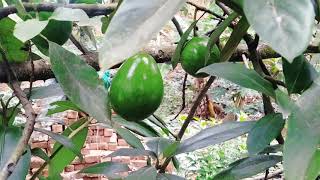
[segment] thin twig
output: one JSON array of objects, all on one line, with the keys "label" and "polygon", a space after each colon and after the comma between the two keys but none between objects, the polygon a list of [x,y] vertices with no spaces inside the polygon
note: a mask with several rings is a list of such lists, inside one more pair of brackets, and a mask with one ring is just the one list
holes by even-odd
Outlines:
[{"label": "thin twig", "polygon": [[32,105],[27,98],[26,94],[23,91],[20,86],[19,82],[12,78],[15,76],[10,67],[10,65],[7,58],[6,57],[5,51],[2,50],[4,49],[0,49],[0,52],[2,56],[2,58],[6,66],[8,76],[11,87],[17,97],[20,101],[22,105],[25,110],[26,118],[27,119],[25,125],[22,135],[15,149],[10,156],[8,160],[3,167],[0,173],[0,179],[7,179],[11,174],[15,168],[17,164],[18,161],[25,151],[25,150],[28,145],[29,140],[33,131],[34,126],[36,117],[36,115],[32,107]]},{"label": "thin twig", "polygon": [[175,120],[180,114],[184,109],[185,107],[185,103],[186,105],[185,100],[185,96],[186,84],[188,75],[189,74],[185,73],[184,82],[183,80],[182,95],[182,103],[181,108],[180,110],[174,118],[169,121],[171,121]]},{"label": "thin twig", "polygon": [[34,77],[34,71],[35,67],[34,66],[34,62],[31,56],[31,46],[29,46],[29,57],[31,69],[30,76],[30,78],[29,83],[30,81],[29,88],[29,92],[27,96],[28,100],[31,98],[33,85]]},{"label": "thin twig", "polygon": [[80,50],[83,54],[84,55],[88,54],[89,50],[88,50],[75,38],[73,34],[71,34],[70,37],[71,42]]},{"label": "thin twig", "polygon": [[187,4],[194,6],[195,8],[199,10],[210,14],[218,18],[219,19],[224,19],[222,20],[226,19],[222,16],[204,7],[198,5],[190,1],[187,1]]},{"label": "thin twig", "polygon": [[231,13],[228,7],[224,4],[218,1],[216,1],[216,4],[221,8],[223,12],[227,15],[231,14]]},{"label": "thin twig", "polygon": [[172,21],[176,28],[178,32],[180,37],[183,35],[183,31],[178,21],[174,16],[172,19]]},{"label": "thin twig", "polygon": [[[182,138],[190,122],[193,120],[194,116],[195,113],[199,105],[206,94],[211,85],[214,81],[216,78],[215,76],[211,76],[201,91],[197,97],[197,98],[194,103],[190,110],[188,115],[177,136],[177,141],[180,141]],[[166,168],[170,162],[171,160],[171,158],[167,158],[164,162],[160,169],[159,173],[164,173]]]}]

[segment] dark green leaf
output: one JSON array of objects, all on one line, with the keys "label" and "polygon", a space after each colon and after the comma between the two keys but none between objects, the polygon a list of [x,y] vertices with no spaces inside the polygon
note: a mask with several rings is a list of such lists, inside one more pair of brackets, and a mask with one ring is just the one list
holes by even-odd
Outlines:
[{"label": "dark green leaf", "polygon": [[99,174],[104,175],[111,178],[119,178],[119,176],[115,173],[126,172],[130,170],[128,166],[125,164],[123,164],[115,162],[102,162],[104,163],[99,163],[88,167],[81,170],[80,173],[93,174]]},{"label": "dark green leaf", "polygon": [[128,144],[134,148],[143,149],[144,149],[144,147],[141,142],[139,138],[138,138],[132,133],[128,130],[123,128],[117,128],[116,131]]},{"label": "dark green leaf", "polygon": [[294,59],[292,63],[290,63],[286,60],[282,58],[283,71],[285,78],[285,83],[286,83],[289,94],[296,93],[301,93],[311,86],[310,85],[314,82],[313,81],[319,76],[317,72],[314,68],[307,60],[304,56],[305,55],[300,55]]},{"label": "dark green leaf", "polygon": [[315,15],[312,3],[310,0],[283,0],[279,1],[269,0],[244,0],[244,11],[247,18],[250,23],[254,29],[259,35],[263,41],[267,42],[273,49],[279,53],[284,57],[290,62],[296,57],[304,52],[308,45],[311,39],[314,25],[314,21]]},{"label": "dark green leaf", "polygon": [[[57,152],[56,154],[51,160],[49,164],[49,176],[54,176],[58,174],[63,171],[63,169],[75,159],[76,155],[74,152],[64,147],[61,148],[61,144],[56,142],[53,148],[53,152]],[[72,142],[75,146],[78,152],[81,150],[85,142],[87,135],[88,131],[88,127],[83,127],[87,125],[86,124],[87,120],[83,118],[74,123],[65,130],[62,134],[66,137],[73,135],[71,138]],[[59,151],[57,150],[60,149]]]},{"label": "dark green leaf", "polygon": [[74,54],[66,50],[60,46],[52,42],[49,42],[49,49],[50,59],[53,71],[61,86],[65,93],[70,99],[74,103],[80,108],[92,116],[96,119],[101,122],[105,122],[109,124],[110,120],[111,111],[109,106],[108,97],[108,93],[104,86],[95,69],[90,66]]},{"label": "dark green leaf", "polygon": [[256,122],[228,122],[230,123],[225,123],[209,128],[203,130],[198,133],[190,138],[183,141],[182,142],[177,152],[177,154],[188,152],[189,152],[206,147],[212,145],[218,144],[234,138],[242,135],[248,132],[252,128],[255,123]]},{"label": "dark green leaf", "polygon": [[79,156],[80,159],[82,159],[82,156],[80,150],[72,141],[72,140],[67,137],[63,134],[62,135],[55,133],[54,132],[43,129],[38,128],[34,128],[34,130],[45,134],[51,137],[52,138],[60,144],[61,144],[66,148],[72,151],[75,155]]},{"label": "dark green leaf", "polygon": [[108,157],[125,156],[149,156],[156,157],[154,153],[151,151],[141,149],[125,148],[121,148],[123,149],[118,149],[118,150],[114,152],[109,155],[108,156]]},{"label": "dark green leaf", "polygon": [[283,150],[283,145],[279,144],[275,145],[272,145],[267,147],[262,151],[258,154],[276,153],[284,151]]},{"label": "dark green leaf", "polygon": [[174,141],[169,139],[158,137],[154,138],[152,138],[146,142],[146,146],[152,151],[156,154],[159,155],[163,153],[165,149],[171,145]]},{"label": "dark green leaf", "polygon": [[258,155],[260,156],[256,156],[248,158],[236,165],[231,167],[230,168],[223,171],[216,175],[213,179],[216,180],[237,180],[245,178],[250,177],[264,171],[265,170],[271,167],[276,165],[277,163],[281,162],[282,158],[281,156],[269,155]]},{"label": "dark green leaf", "polygon": [[[16,127],[8,127],[0,126],[0,169],[3,169],[5,165],[11,156],[11,155],[14,151],[15,150],[21,136],[22,136],[22,132],[20,128]],[[28,173],[31,156],[30,150],[28,147],[26,153],[22,156],[10,177],[9,180],[21,179],[25,179]]]},{"label": "dark green leaf", "polygon": [[169,135],[169,133],[173,134],[168,128],[164,121],[160,118],[154,115],[153,115],[151,116],[147,119],[147,120],[160,128],[161,128],[164,133],[166,133],[166,135]]},{"label": "dark green leaf", "polygon": [[269,114],[260,119],[253,127],[250,131],[248,135],[247,142],[247,146],[249,154],[256,154],[260,152],[266,148],[271,142],[273,140],[280,134],[285,124],[285,120],[282,118],[282,114],[278,113],[272,113],[274,114]]},{"label": "dark green leaf", "polygon": [[168,146],[163,150],[163,156],[168,158],[174,156],[179,147],[180,143],[181,142],[176,142],[178,141],[174,142]]},{"label": "dark green leaf", "polygon": [[75,105],[75,104],[70,101],[57,101],[55,102],[54,102],[49,105],[54,106],[56,107],[49,109],[48,110],[47,115],[51,115],[57,113],[63,112],[67,110],[82,111],[82,110]]},{"label": "dark green leaf", "polygon": [[199,20],[197,20],[193,22],[186,31],[185,31],[181,37],[181,38],[177,46],[173,56],[172,57],[171,61],[173,68],[174,69],[177,65],[179,63],[182,51],[184,47],[188,40],[188,38],[191,32],[194,28],[196,25],[198,21]]},{"label": "dark green leaf", "polygon": [[[27,19],[29,20],[18,22],[16,25],[13,33],[16,38],[23,42],[27,42],[26,41],[31,39],[40,34],[42,30],[46,27],[49,21],[41,21],[37,19]],[[28,31],[25,30],[28,29]]]},{"label": "dark green leaf", "polygon": [[[8,61],[15,62],[22,62],[27,60],[28,58],[28,52],[26,47],[25,44],[18,39],[13,35],[14,27],[16,23],[12,20],[9,18],[4,18],[0,20],[0,42],[1,48],[5,51]],[[2,60],[2,56],[0,56],[0,63]]]},{"label": "dark green leaf", "polygon": [[177,170],[179,170],[180,166],[180,163],[176,157],[173,157],[172,160],[172,162],[174,166],[176,169]]},{"label": "dark green leaf", "polygon": [[157,174],[157,170],[153,167],[146,167],[142,168],[129,174],[130,175],[126,177],[125,180],[156,180]]},{"label": "dark green leaf", "polygon": [[266,95],[274,97],[275,96],[273,87],[271,83],[260,76],[256,71],[249,69],[248,69],[242,64],[234,63],[230,63],[226,62],[228,63],[218,63],[212,64],[206,67],[201,69],[199,72],[204,72],[211,75],[215,75],[222,78],[226,79],[241,86],[248,88],[253,89],[266,94]]},{"label": "dark green leaf", "polygon": [[320,92],[320,86],[314,83],[309,89],[302,94],[297,103],[298,107],[292,110],[292,112],[288,119],[288,131],[287,136],[284,147],[284,162],[285,178],[290,180],[291,179],[305,179],[306,176],[308,176],[307,171],[310,164],[318,147],[320,140],[320,123],[319,119],[320,113],[320,102],[317,98]]},{"label": "dark green leaf", "polygon": [[205,59],[206,65],[210,58],[212,46],[213,47],[219,39],[220,36],[224,31],[238,15],[238,14],[234,12],[235,13],[230,14],[227,19],[226,19],[220,24],[219,25],[215,30],[210,36],[210,38],[207,45],[207,49]]},{"label": "dark green leaf", "polygon": [[226,44],[223,48],[221,52],[221,57],[220,61],[223,62],[228,61],[236,49],[242,39],[242,37],[246,34],[249,27],[250,26],[245,17],[242,17],[234,29],[231,35]]},{"label": "dark green leaf", "polygon": [[157,178],[157,180],[185,180],[185,178],[171,174],[165,174],[167,173],[162,174],[158,173]]},{"label": "dark green leaf", "polygon": [[47,162],[48,161],[50,160],[49,156],[40,148],[34,148],[31,150],[31,154],[34,156],[40,157],[42,159]]}]

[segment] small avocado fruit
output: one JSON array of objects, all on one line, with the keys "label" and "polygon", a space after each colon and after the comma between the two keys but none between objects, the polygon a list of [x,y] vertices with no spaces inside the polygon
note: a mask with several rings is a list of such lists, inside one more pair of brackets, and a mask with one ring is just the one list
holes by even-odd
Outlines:
[{"label": "small avocado fruit", "polygon": [[209,38],[203,37],[193,37],[190,41],[189,40],[183,49],[181,56],[181,64],[183,69],[189,74],[197,78],[203,78],[208,76],[208,74],[204,73],[197,73],[200,69],[211,64],[216,63],[220,61],[220,51],[217,45],[214,45],[211,50],[210,59],[206,62],[205,63],[205,58],[207,49],[207,45]]},{"label": "small avocado fruit", "polygon": [[112,80],[109,94],[111,105],[114,111],[120,116],[125,119],[129,121],[138,121],[143,120],[153,114],[157,110],[161,103],[163,98],[164,88],[162,77],[159,69],[156,62],[153,57],[148,54],[141,52],[127,59],[121,66],[117,72]]}]

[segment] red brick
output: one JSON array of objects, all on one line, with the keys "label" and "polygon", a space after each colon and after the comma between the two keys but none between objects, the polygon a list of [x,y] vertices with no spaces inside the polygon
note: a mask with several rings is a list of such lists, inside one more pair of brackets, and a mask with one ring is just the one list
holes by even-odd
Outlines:
[{"label": "red brick", "polygon": [[129,158],[131,158],[131,160],[144,160],[148,159],[144,156],[133,156]]},{"label": "red brick", "polygon": [[110,142],[109,144],[108,142],[108,150],[115,151],[117,150],[117,144],[115,143]]},{"label": "red brick", "polygon": [[99,145],[99,150],[108,150],[108,143],[99,143],[99,144],[98,147]]},{"label": "red brick", "polygon": [[139,168],[143,167],[147,165],[147,162],[144,160],[131,160],[131,162],[129,163],[133,164],[131,165],[137,168]]},{"label": "red brick", "polygon": [[5,92],[10,90],[10,87],[5,83],[0,83],[0,90],[1,92]]},{"label": "red brick", "polygon": [[108,128],[104,129],[104,136],[109,137],[111,137],[113,133],[113,130],[111,129],[106,129]]},{"label": "red brick", "polygon": [[78,117],[78,112],[74,111],[68,111],[67,116],[68,119],[77,119]]},{"label": "red brick", "polygon": [[43,141],[41,142],[32,142],[31,147],[32,149],[37,147],[40,148],[44,148],[42,149],[48,148],[48,144],[47,141]]},{"label": "red brick", "polygon": [[102,138],[101,136],[102,142],[108,143],[109,142],[110,142],[111,137],[107,137],[103,136]]},{"label": "red brick", "polygon": [[81,149],[81,154],[84,155],[88,155],[89,153],[89,149]]},{"label": "red brick", "polygon": [[66,172],[70,172],[74,171],[74,165],[68,165],[65,169]]},{"label": "red brick", "polygon": [[62,125],[56,124],[57,125],[52,125],[52,131],[56,133],[59,133],[63,131],[63,129]]},{"label": "red brick", "polygon": [[111,160],[113,162],[119,162],[120,164],[121,160],[121,157],[117,156],[119,157],[112,157]]},{"label": "red brick", "polygon": [[74,170],[77,171],[82,169],[86,166],[83,164],[75,164],[74,166]]},{"label": "red brick", "polygon": [[111,161],[111,157],[102,157],[101,160],[101,162],[110,162]]},{"label": "red brick", "polygon": [[88,149],[93,150],[99,150],[99,143],[92,143],[88,144]]},{"label": "red brick", "polygon": [[88,132],[88,136],[93,136],[94,135],[94,131],[91,129],[89,129]]},{"label": "red brick", "polygon": [[42,159],[38,157],[31,157],[31,161],[30,168],[34,169],[35,168],[40,168],[41,166],[45,161]]},{"label": "red brick", "polygon": [[130,148],[130,146],[117,146],[117,150],[118,149]]},{"label": "red brick", "polygon": [[93,154],[95,155],[93,155],[89,154],[91,155],[86,155],[84,158],[85,163],[96,163],[100,162],[100,158],[102,158],[98,155]]},{"label": "red brick", "polygon": [[118,145],[121,146],[128,146],[127,142],[123,139],[118,139]]},{"label": "red brick", "polygon": [[116,133],[113,133],[111,137],[110,138],[110,142],[113,143],[117,143],[117,137]]},{"label": "red brick", "polygon": [[98,135],[102,137],[103,135],[104,137],[104,129],[99,129],[98,131]]}]

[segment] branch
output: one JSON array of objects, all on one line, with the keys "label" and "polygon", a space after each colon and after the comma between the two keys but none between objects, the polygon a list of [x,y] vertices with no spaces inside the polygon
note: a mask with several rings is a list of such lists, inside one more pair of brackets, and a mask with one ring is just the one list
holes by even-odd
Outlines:
[{"label": "branch", "polygon": [[14,92],[14,93],[21,103],[23,108],[24,108],[26,116],[26,121],[24,129],[22,133],[22,135],[17,145],[15,150],[14,150],[6,163],[3,167],[0,173],[0,179],[7,179],[11,174],[16,166],[18,161],[22,155],[24,153],[27,146],[33,130],[35,122],[36,115],[32,107],[32,106],[31,102],[27,99],[27,95],[25,94],[21,88],[19,83],[15,78],[12,70],[6,57],[5,52],[0,49],[0,52],[2,56],[4,62],[6,66],[6,70],[11,87],[11,88]]},{"label": "branch", "polygon": [[[37,12],[44,11],[53,12],[56,8],[61,7],[76,9],[80,9],[84,10],[89,17],[92,17],[102,15],[106,15],[111,14],[116,7],[115,3],[105,5],[93,4],[66,4],[46,3],[35,4],[33,3],[22,3],[25,8],[27,12],[34,11],[39,11]],[[17,8],[13,5],[6,7],[0,9],[0,20],[3,18],[7,17],[8,15],[17,13]]]},{"label": "branch", "polygon": [[188,75],[186,72],[185,75],[183,82],[182,93],[182,103],[180,111],[178,112],[174,118],[169,121],[171,121],[175,120],[181,113],[185,108],[186,103],[185,102],[185,96],[186,84]]},{"label": "branch", "polygon": [[176,28],[178,32],[180,37],[183,35],[183,31],[178,21],[174,16],[172,19],[172,21]]},{"label": "branch", "polygon": [[198,5],[190,1],[187,1],[187,4],[189,4],[193,6],[197,9],[204,12],[208,13],[218,18],[219,19],[225,20],[223,19],[226,19],[222,16],[204,7]]}]

